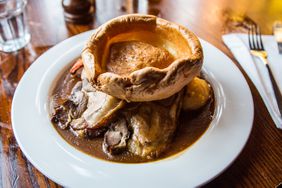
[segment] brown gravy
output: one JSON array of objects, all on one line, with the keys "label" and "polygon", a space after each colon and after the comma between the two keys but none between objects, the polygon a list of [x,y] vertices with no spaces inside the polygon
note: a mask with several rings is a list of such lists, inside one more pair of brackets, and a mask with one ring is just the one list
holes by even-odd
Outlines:
[{"label": "brown gravy", "polygon": [[[169,147],[159,158],[155,159],[145,159],[134,155],[128,152],[124,152],[111,158],[103,152],[102,145],[103,141],[103,137],[93,138],[94,139],[79,138],[72,134],[71,130],[66,130],[62,129],[55,125],[54,126],[57,131],[61,136],[65,140],[71,145],[77,149],[85,153],[97,158],[110,161],[124,163],[139,163],[153,161],[169,157],[180,152],[184,150],[190,146],[198,140],[208,128],[211,122],[214,111],[214,98],[212,98],[204,107],[199,110],[186,112],[182,110],[179,120],[179,124],[173,140]],[[79,79],[72,76],[66,71],[60,78],[51,96],[57,96],[55,101],[59,102],[70,93],[70,91],[73,86]]]}]

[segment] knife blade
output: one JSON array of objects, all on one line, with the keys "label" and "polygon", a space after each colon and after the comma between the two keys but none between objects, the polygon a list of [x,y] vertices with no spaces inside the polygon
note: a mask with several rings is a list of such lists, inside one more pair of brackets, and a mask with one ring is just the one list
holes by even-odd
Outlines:
[{"label": "knife blade", "polygon": [[282,22],[280,21],[276,21],[273,25],[273,31],[278,47],[279,53],[282,54]]}]

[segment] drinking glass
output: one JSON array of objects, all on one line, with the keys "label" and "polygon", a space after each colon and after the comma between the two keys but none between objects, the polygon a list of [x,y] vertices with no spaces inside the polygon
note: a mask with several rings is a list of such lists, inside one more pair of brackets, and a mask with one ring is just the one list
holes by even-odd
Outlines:
[{"label": "drinking glass", "polygon": [[7,52],[13,52],[18,50],[22,48],[27,44],[29,43],[31,37],[29,31],[25,16],[25,9],[27,4],[27,0],[0,0],[0,51]]}]

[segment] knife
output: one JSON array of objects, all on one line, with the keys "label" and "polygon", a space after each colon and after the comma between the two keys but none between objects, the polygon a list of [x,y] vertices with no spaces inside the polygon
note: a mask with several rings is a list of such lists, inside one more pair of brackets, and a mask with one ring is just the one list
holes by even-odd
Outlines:
[{"label": "knife", "polygon": [[282,54],[282,22],[280,21],[276,21],[273,25],[273,32],[278,45],[278,49],[280,54]]}]

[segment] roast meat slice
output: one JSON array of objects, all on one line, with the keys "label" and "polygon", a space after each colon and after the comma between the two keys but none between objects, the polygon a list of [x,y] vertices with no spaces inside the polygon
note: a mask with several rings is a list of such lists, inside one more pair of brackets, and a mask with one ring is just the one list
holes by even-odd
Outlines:
[{"label": "roast meat slice", "polygon": [[129,119],[129,125],[133,131],[132,135],[128,143],[128,150],[132,153],[139,156],[146,158],[154,158],[159,156],[167,148],[171,141],[177,126],[177,121],[180,111],[183,92],[176,93],[171,99],[167,99],[162,101],[144,102],[139,105],[137,109],[131,112],[126,112]]},{"label": "roast meat slice", "polygon": [[123,106],[123,102],[121,100],[94,89],[85,78],[84,80],[77,83],[74,87],[71,93],[70,100],[76,105],[76,109],[73,112],[73,119],[70,125],[75,130],[86,129],[84,128],[91,129],[97,129],[102,127],[106,125],[113,116],[117,110]]},{"label": "roast meat slice", "polygon": [[[95,137],[99,136],[105,132],[107,127],[110,123],[114,117],[116,113],[123,105],[123,101],[120,100],[101,92],[96,90],[92,87],[89,84],[86,80],[82,80],[82,85],[80,90],[74,87],[71,97],[71,100],[75,101],[74,104],[79,100],[77,107],[81,106],[85,107],[84,111],[81,113],[80,108],[77,108],[77,111],[75,111],[74,115],[79,114],[79,116],[72,116],[76,118],[72,120],[70,126],[72,133],[79,137]],[[80,98],[82,97],[88,100],[85,104]]]},{"label": "roast meat slice", "polygon": [[95,90],[94,92],[87,92],[88,99],[87,108],[82,115],[82,116],[88,124],[87,128],[91,129],[96,128],[94,129],[100,128],[109,122],[112,118],[117,110],[119,110],[123,105],[123,101],[99,91]]},{"label": "roast meat slice", "polygon": [[125,118],[119,118],[116,122],[112,123],[108,131],[105,133],[104,138],[103,146],[104,152],[110,155],[118,154],[119,153],[125,150],[127,145],[127,141],[129,137],[130,133],[127,126],[127,122],[126,122]]},{"label": "roast meat slice", "polygon": [[96,90],[89,84],[87,80],[83,80],[76,83],[73,88],[67,100],[63,104],[58,106],[54,108],[52,115],[52,122],[64,129],[70,128],[73,133],[77,136],[82,137],[88,135],[91,137],[99,135],[106,130],[102,129],[106,128],[116,113],[125,103],[121,100],[113,97],[102,92]]}]

